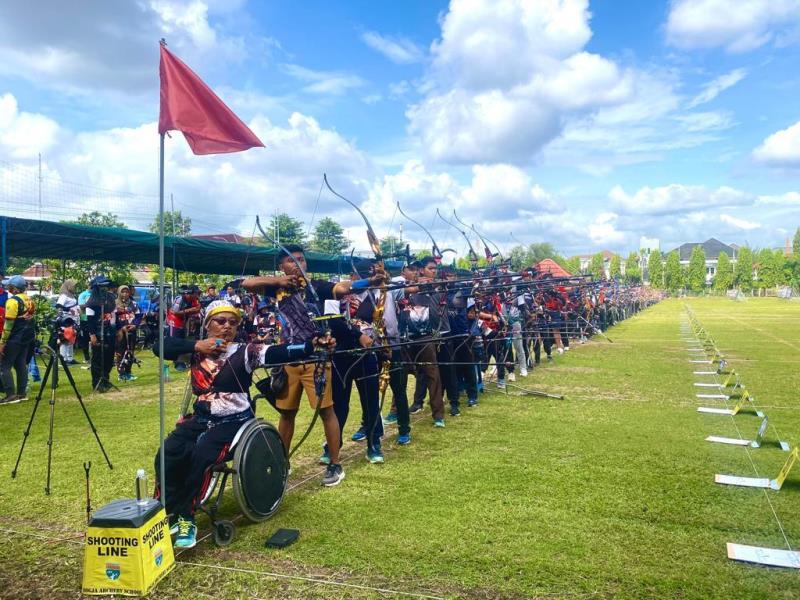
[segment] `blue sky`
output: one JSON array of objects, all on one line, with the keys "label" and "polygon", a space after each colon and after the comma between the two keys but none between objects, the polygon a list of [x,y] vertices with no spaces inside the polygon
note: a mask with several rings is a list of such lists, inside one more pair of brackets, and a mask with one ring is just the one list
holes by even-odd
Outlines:
[{"label": "blue sky", "polygon": [[[89,1],[68,9],[55,0],[38,3],[36,12],[16,2],[0,5],[0,211],[29,216],[38,209],[37,156],[43,154],[43,218],[60,218],[89,209],[113,210],[135,228],[144,228],[155,212],[159,38],[203,77],[264,141],[268,148],[228,156],[192,157],[178,133],[168,141],[167,186],[179,208],[194,219],[196,232],[251,231],[255,215],[286,211],[309,225],[325,214],[340,220],[357,250],[366,249],[366,238],[356,211],[319,190],[322,174],[366,211],[379,235],[400,233],[396,202],[450,245],[465,251],[457,233],[433,217],[436,206],[449,215],[453,209],[503,247],[512,246],[511,235],[525,242],[550,241],[566,255],[608,249],[625,253],[637,248],[640,235],[660,238],[664,249],[710,237],[756,247],[780,247],[800,224],[800,127],[798,53],[800,46],[800,0],[737,0],[701,0],[588,2],[584,0],[454,0],[450,2],[261,2],[238,0]],[[424,247],[424,235],[406,221],[402,232],[415,246]]]}]

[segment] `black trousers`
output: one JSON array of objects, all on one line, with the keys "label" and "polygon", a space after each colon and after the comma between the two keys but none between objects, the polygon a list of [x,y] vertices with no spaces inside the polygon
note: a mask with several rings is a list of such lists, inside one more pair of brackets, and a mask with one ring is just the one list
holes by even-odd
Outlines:
[{"label": "black trousers", "polygon": [[408,399],[407,394],[408,372],[408,367],[401,363],[409,362],[406,353],[402,352],[402,348],[393,348],[391,359],[392,364],[390,374],[390,387],[392,392],[394,409],[397,417],[398,431],[398,435],[406,435],[410,433],[410,421]]},{"label": "black trousers", "polygon": [[102,340],[98,340],[101,342],[96,346],[92,346],[91,363],[91,369],[92,387],[96,388],[98,384],[102,381],[108,382],[110,373],[114,365],[114,361],[115,355],[113,338]]},{"label": "black trousers", "polygon": [[551,354],[553,342],[553,337],[549,329],[542,329],[535,339],[533,348],[534,350],[534,359],[536,364],[540,363],[542,346],[546,354],[549,358]]},{"label": "black trousers", "polygon": [[[28,380],[28,368],[29,356],[32,350],[33,342],[27,343],[18,343],[11,341],[7,343],[0,365],[0,376],[6,396],[16,395],[24,396],[26,392]],[[12,370],[16,375],[16,385],[12,374]]]},{"label": "black trousers", "polygon": [[[248,419],[219,423],[210,428],[208,421],[192,417],[177,424],[176,429],[165,439],[165,506],[167,514],[191,519],[211,480],[211,470],[214,465],[224,461],[235,434]],[[156,498],[162,498],[158,487],[160,480],[160,449],[155,458],[156,486]]]}]

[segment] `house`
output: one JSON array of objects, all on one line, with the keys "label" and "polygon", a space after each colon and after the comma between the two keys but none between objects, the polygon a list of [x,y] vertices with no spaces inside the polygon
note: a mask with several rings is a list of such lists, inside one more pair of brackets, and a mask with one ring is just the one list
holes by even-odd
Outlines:
[{"label": "house", "polygon": [[714,238],[710,238],[704,242],[686,243],[672,250],[678,252],[681,266],[688,266],[690,261],[693,250],[697,246],[701,247],[705,255],[706,275],[706,284],[709,285],[713,280],[716,272],[719,255],[723,252],[730,258],[732,263],[736,262],[738,246],[734,244],[728,245]]},{"label": "house", "polygon": [[547,258],[534,265],[540,274],[549,274],[555,278],[566,278],[572,276],[569,272],[559,265],[554,260]]}]

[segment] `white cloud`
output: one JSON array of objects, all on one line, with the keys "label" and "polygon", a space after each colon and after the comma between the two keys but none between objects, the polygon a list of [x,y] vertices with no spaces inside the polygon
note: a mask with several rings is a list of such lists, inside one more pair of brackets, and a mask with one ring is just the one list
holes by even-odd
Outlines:
[{"label": "white cloud", "polygon": [[411,64],[423,61],[424,55],[421,49],[411,41],[403,37],[384,36],[375,32],[369,31],[362,34],[361,38],[363,42],[371,48],[377,51],[396,64]]},{"label": "white cloud", "polygon": [[615,206],[627,214],[640,215],[664,215],[675,214],[715,207],[725,207],[751,205],[756,200],[753,196],[744,192],[725,186],[714,189],[703,186],[690,186],[679,184],[672,184],[661,187],[642,187],[632,195],[627,193],[621,186],[615,186],[609,193],[609,198]]},{"label": "white cloud", "polygon": [[720,76],[714,79],[705,85],[702,91],[690,101],[687,107],[692,108],[711,101],[715,98],[722,92],[738,83],[745,77],[747,73],[745,69],[740,68]]},{"label": "white cloud", "polygon": [[612,212],[604,212],[597,215],[592,223],[589,224],[588,229],[589,237],[594,245],[604,248],[608,246],[617,247],[622,247],[627,238],[626,233],[616,229],[616,223],[618,219],[618,215]]},{"label": "white cloud", "polygon": [[762,227],[760,223],[739,218],[724,213],[719,215],[720,220],[729,225],[737,229],[748,231]]},{"label": "white cloud", "polygon": [[791,191],[780,195],[763,195],[758,197],[758,204],[785,205],[789,206],[800,205],[800,193],[795,191]]},{"label": "white cloud", "polygon": [[60,129],[57,123],[46,116],[19,111],[17,102],[14,96],[8,93],[0,96],[0,147],[6,155],[16,159],[33,158],[39,153],[45,153],[56,143]]},{"label": "white cloud", "polygon": [[800,121],[787,128],[774,133],[767,137],[753,152],[753,158],[758,162],[772,166],[783,167],[795,167],[800,166]]},{"label": "white cloud", "polygon": [[293,64],[287,64],[282,66],[285,72],[295,79],[310,83],[304,88],[304,91],[315,94],[326,95],[342,95],[346,93],[351,89],[358,88],[364,85],[364,80],[356,75],[344,72],[336,71],[317,71]]},{"label": "white cloud", "polygon": [[787,30],[800,24],[800,0],[737,0],[733,3],[728,0],[672,0],[666,26],[667,41],[671,44],[685,49],[723,47],[729,52],[745,52],[755,49],[768,43]]},{"label": "white cloud", "polygon": [[[523,0],[454,0],[442,21],[441,38],[432,45],[432,62],[421,87],[422,99],[408,108],[409,132],[418,139],[427,158],[434,162],[457,164],[492,163],[528,164],[542,155],[546,164],[575,166],[591,173],[606,173],[618,165],[658,159],[664,151],[697,146],[718,138],[718,132],[733,125],[730,115],[721,112],[685,113],[685,100],[677,91],[681,84],[676,72],[652,67],[628,67],[584,48],[591,37],[588,1],[578,0],[527,2]],[[710,86],[705,95],[717,94],[745,74],[736,72]]]},{"label": "white cloud", "polygon": [[210,25],[209,14],[211,10],[234,10],[237,3],[203,2],[199,0],[159,0],[135,2],[110,2],[106,0],[88,0],[67,5],[57,0],[45,0],[36,3],[35,9],[25,2],[0,2],[0,74],[26,78],[36,86],[74,93],[95,94],[99,91],[116,93],[123,98],[132,93],[151,91],[157,87],[158,37],[167,36],[170,47],[195,68],[208,64],[224,63],[229,69],[231,64],[242,60],[251,44],[246,44],[241,36],[223,36]]}]

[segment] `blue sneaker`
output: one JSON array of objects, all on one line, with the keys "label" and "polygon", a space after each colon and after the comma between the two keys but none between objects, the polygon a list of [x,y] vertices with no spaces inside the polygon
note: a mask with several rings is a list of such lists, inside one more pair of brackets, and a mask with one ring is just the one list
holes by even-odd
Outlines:
[{"label": "blue sneaker", "polygon": [[367,451],[366,458],[371,464],[383,464],[385,461],[384,456],[380,447],[378,447]]},{"label": "blue sneaker", "polygon": [[356,432],[351,436],[351,440],[354,441],[362,441],[366,439],[366,434],[364,431],[363,427]]},{"label": "blue sneaker", "polygon": [[397,417],[396,413],[390,412],[383,418],[383,421],[384,425],[396,424],[397,422]]},{"label": "blue sneaker", "polygon": [[435,419],[434,422],[434,426],[438,428],[443,428],[445,427],[445,423],[444,419]]},{"label": "blue sneaker", "polygon": [[178,523],[178,534],[174,546],[177,548],[193,548],[196,544],[196,538],[197,528],[193,519],[185,519],[179,516]]},{"label": "blue sneaker", "polygon": [[397,440],[397,444],[400,445],[407,445],[411,443],[411,433],[403,435],[398,435]]},{"label": "blue sneaker", "polygon": [[460,410],[458,406],[451,406],[450,411],[450,416],[455,417],[459,416],[461,415]]},{"label": "blue sneaker", "polygon": [[474,407],[478,405],[478,401],[477,398],[470,398],[469,400],[468,398],[467,406],[470,407]]},{"label": "blue sneaker", "polygon": [[504,380],[498,380],[496,384],[498,389],[506,389],[506,384]]},{"label": "blue sneaker", "polygon": [[330,465],[331,461],[329,453],[327,448],[323,447],[323,452],[318,461],[320,465]]}]

